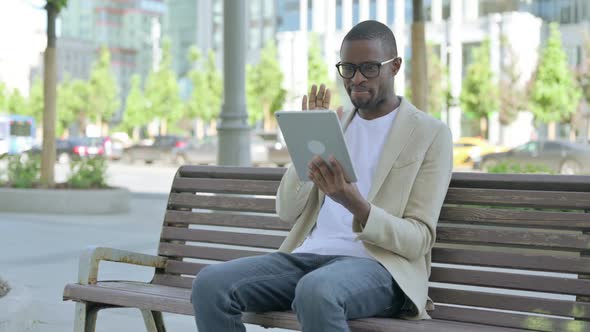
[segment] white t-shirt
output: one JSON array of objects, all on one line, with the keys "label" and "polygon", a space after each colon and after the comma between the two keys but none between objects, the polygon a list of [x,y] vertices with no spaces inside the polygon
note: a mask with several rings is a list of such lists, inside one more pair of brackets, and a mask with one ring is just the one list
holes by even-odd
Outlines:
[{"label": "white t-shirt", "polygon": [[[340,255],[371,258],[361,242],[355,240],[356,236],[352,229],[353,215],[340,204],[326,196],[318,216],[316,226],[301,246],[295,249],[292,253],[312,253],[326,255]],[[362,119],[358,114],[354,116],[345,133],[345,138],[357,178],[357,186],[362,196],[366,199],[371,188],[371,184],[385,140],[389,132],[397,113],[397,109],[384,116],[371,120]]]}]

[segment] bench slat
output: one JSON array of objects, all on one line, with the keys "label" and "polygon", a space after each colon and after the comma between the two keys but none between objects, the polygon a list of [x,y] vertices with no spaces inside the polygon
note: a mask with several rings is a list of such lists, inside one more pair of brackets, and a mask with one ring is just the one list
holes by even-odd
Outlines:
[{"label": "bench slat", "polygon": [[[433,331],[440,332],[508,332],[525,331],[520,329],[501,328],[458,322],[438,320],[428,320],[416,321],[397,319],[394,320],[386,318],[369,318],[365,319],[350,320],[348,323],[351,332],[399,331],[402,332],[429,332]],[[280,328],[300,331],[301,327],[297,320],[296,315],[292,312],[269,312],[267,313],[244,313],[242,317],[242,322],[259,325],[265,327],[276,327]]]},{"label": "bench slat", "polygon": [[526,296],[521,296],[501,294],[494,294],[485,292],[429,287],[429,295],[435,303],[440,303],[470,306],[476,307],[497,309],[526,312],[551,315],[586,319],[590,317],[590,303],[586,303]]},{"label": "bench slat", "polygon": [[236,211],[270,213],[275,213],[275,199],[265,198],[238,197],[230,196],[211,196],[197,195],[185,193],[171,193],[169,200],[169,207],[219,210]]},{"label": "bench slat", "polygon": [[257,247],[273,249],[278,249],[286,237],[284,236],[257,234],[218,231],[208,230],[192,229],[172,227],[163,227],[161,238],[165,240],[177,240],[201,242],[234,245]]},{"label": "bench slat", "polygon": [[449,188],[445,200],[445,204],[469,204],[489,206],[510,206],[536,208],[590,209],[590,192],[570,192],[548,191],[537,191],[515,190],[491,189],[455,188]]},{"label": "bench slat", "polygon": [[485,229],[469,227],[465,228],[458,226],[449,227],[440,225],[437,229],[437,241],[440,243],[453,243],[474,244],[490,246],[506,245],[523,246],[540,249],[567,249],[577,251],[590,247],[590,236],[579,233],[558,233],[547,231],[539,231],[508,229]]},{"label": "bench slat", "polygon": [[179,176],[195,178],[212,178],[235,179],[259,180],[280,181],[286,169],[284,168],[258,167],[246,167],[224,166],[200,166],[186,165],[180,167],[178,171]]},{"label": "bench slat", "polygon": [[552,272],[590,274],[590,258],[545,255],[517,253],[508,253],[469,249],[443,248],[435,247],[432,252],[432,261],[439,263],[466,265],[532,270]]},{"label": "bench slat", "polygon": [[165,271],[168,273],[176,274],[191,275],[196,275],[201,270],[210,264],[203,263],[183,262],[184,261],[168,260]]},{"label": "bench slat", "polygon": [[194,277],[186,277],[174,275],[166,274],[161,274],[157,273],[154,277],[151,283],[154,284],[175,287],[186,288],[191,289]]},{"label": "bench slat", "polygon": [[563,212],[541,211],[525,211],[482,208],[462,207],[444,206],[441,211],[439,223],[462,223],[507,226],[520,226],[529,228],[533,227],[555,229],[590,230],[590,213],[585,213]]},{"label": "bench slat", "polygon": [[486,173],[464,172],[453,172],[450,187],[501,189],[534,190],[545,191],[560,191],[583,192],[589,191],[590,185],[590,177],[583,175],[558,175],[536,174],[500,174]]},{"label": "bench slat", "polygon": [[540,276],[501,272],[484,271],[438,267],[432,267],[430,280],[431,282],[448,283],[466,285],[518,290],[543,292],[548,293],[563,294],[585,296],[590,296],[590,280],[574,279],[559,277]]},{"label": "bench slat", "polygon": [[204,259],[225,261],[245,257],[261,255],[265,254],[267,252],[252,251],[248,250],[232,249],[211,247],[192,245],[186,245],[167,243],[163,243],[161,242],[159,246],[159,255],[163,256],[197,258]]},{"label": "bench slat", "polygon": [[549,332],[560,331],[590,331],[590,323],[578,320],[565,319],[535,316],[526,315],[514,313],[497,312],[489,310],[484,310],[437,305],[434,311],[430,312],[431,317],[438,319],[458,321],[504,327],[529,329],[530,330]]},{"label": "bench slat", "polygon": [[200,178],[194,178],[176,177],[172,185],[172,192],[195,192],[218,193],[250,194],[257,195],[269,195],[274,196],[279,188],[280,181],[256,180],[214,179]]},{"label": "bench slat", "polygon": [[271,230],[281,230],[288,231],[292,228],[292,224],[283,221],[276,216],[262,215],[252,215],[233,213],[218,213],[182,211],[168,210],[165,216],[165,222],[168,224],[193,224],[219,226],[236,227],[240,227]]}]

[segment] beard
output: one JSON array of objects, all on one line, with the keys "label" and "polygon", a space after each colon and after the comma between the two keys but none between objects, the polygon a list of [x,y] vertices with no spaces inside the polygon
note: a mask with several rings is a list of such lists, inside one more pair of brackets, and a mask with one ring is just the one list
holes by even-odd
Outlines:
[{"label": "beard", "polygon": [[368,95],[363,97],[353,97],[353,92],[354,91],[350,90],[346,92],[348,92],[349,98],[354,107],[358,109],[370,109],[376,107],[379,102],[379,98],[378,98],[374,95],[372,91],[368,91]]}]

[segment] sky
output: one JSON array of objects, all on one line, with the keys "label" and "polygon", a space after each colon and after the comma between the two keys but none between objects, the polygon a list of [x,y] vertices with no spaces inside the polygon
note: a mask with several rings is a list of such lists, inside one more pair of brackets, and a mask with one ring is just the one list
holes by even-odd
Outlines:
[{"label": "sky", "polygon": [[7,84],[11,88],[18,88],[24,95],[28,94],[29,86],[29,75],[30,67],[38,62],[42,51],[45,46],[44,32],[45,28],[45,13],[42,9],[42,5],[45,1],[31,0],[0,0],[0,80]]}]

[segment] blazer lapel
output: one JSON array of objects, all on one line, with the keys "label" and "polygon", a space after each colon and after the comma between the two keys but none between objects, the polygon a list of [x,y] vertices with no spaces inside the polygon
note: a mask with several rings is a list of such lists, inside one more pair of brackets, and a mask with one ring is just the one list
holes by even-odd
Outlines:
[{"label": "blazer lapel", "polygon": [[404,148],[408,143],[411,135],[416,125],[414,118],[414,114],[416,111],[415,107],[403,98],[400,97],[401,101],[398,112],[385,141],[383,147],[372,181],[370,191],[367,197],[368,201],[372,201],[378,192],[390,170]]}]

